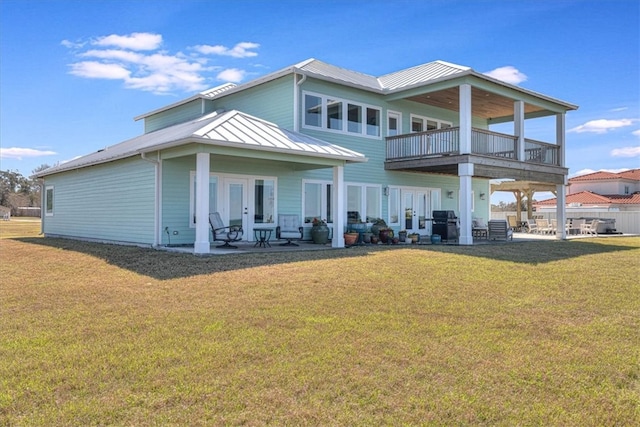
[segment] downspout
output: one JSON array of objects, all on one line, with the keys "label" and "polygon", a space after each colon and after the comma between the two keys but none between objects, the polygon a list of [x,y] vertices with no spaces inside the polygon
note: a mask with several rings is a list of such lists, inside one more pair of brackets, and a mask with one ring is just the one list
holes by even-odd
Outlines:
[{"label": "downspout", "polygon": [[141,159],[151,163],[154,165],[154,171],[155,175],[154,180],[155,193],[154,220],[153,247],[159,246],[160,240],[159,234],[160,232],[160,155],[158,150],[156,155],[156,159],[148,158],[145,151],[141,153]]},{"label": "downspout", "polygon": [[294,86],[293,113],[294,117],[293,118],[293,130],[298,133],[299,129],[299,117],[300,89],[301,85],[305,82],[307,77],[306,74],[301,74],[302,78],[296,82],[298,74],[294,73]]}]

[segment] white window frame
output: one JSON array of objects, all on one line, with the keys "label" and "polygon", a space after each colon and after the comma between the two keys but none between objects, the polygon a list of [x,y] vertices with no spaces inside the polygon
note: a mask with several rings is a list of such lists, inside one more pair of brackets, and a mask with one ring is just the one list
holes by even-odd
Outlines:
[{"label": "white window frame", "polygon": [[[306,205],[306,193],[305,189],[307,184],[313,184],[322,186],[320,194],[321,196],[320,205],[320,212],[326,212],[327,210],[328,204],[333,201],[328,200],[327,195],[327,186],[332,186],[332,198],[335,190],[335,187],[332,181],[320,180],[302,180],[302,195],[301,199],[302,221],[304,227],[311,227],[313,226],[312,222],[306,222],[306,213],[305,209]],[[325,218],[321,213],[321,220],[326,221],[329,226],[333,226],[333,217],[329,222],[329,218]]]},{"label": "white window frame", "polygon": [[[452,127],[452,122],[442,120],[416,114],[411,113],[410,116],[410,133],[414,133],[412,124],[414,119],[420,119],[423,124],[423,128],[422,132],[427,131],[426,127],[427,121],[436,122],[436,129],[441,129],[449,127]],[[447,125],[444,128],[443,125]]]},{"label": "white window frame", "polygon": [[402,113],[397,111],[391,110],[387,110],[386,136],[396,136],[394,135],[390,135],[389,128],[389,120],[391,115],[395,116],[398,122],[397,125],[398,126],[397,131],[398,133],[395,135],[400,135],[403,133],[402,118]]},{"label": "white window frame", "polygon": [[[50,185],[45,187],[44,207],[45,215],[46,216],[54,216],[55,191],[53,185]],[[48,209],[49,199],[51,199],[51,208],[50,210]],[[51,192],[51,196],[49,196],[49,191]]]},{"label": "white window frame", "polygon": [[361,209],[360,216],[362,221],[368,223],[372,223],[368,220],[371,215],[367,211],[367,189],[374,189],[377,193],[378,213],[373,217],[378,218],[382,217],[382,185],[378,184],[364,183],[359,183],[348,182],[346,185],[345,197],[346,197],[345,203],[346,211],[349,212],[348,205],[348,187],[356,187],[360,188],[360,199],[359,204]]},{"label": "white window frame", "polygon": [[[335,133],[356,136],[373,139],[382,139],[382,108],[378,106],[373,105],[333,96],[325,95],[319,93],[307,91],[302,91],[303,109],[301,118],[302,122],[302,127],[306,129],[320,130]],[[320,126],[308,125],[306,122],[306,110],[307,112],[306,102],[307,96],[313,96],[321,99],[321,103]],[[338,129],[329,127],[327,122],[328,114],[328,100],[341,103],[341,124]],[[360,107],[360,132],[355,132],[349,131],[349,105]],[[368,132],[367,115],[368,109],[374,110],[378,112],[378,116],[377,135],[370,135]]]}]

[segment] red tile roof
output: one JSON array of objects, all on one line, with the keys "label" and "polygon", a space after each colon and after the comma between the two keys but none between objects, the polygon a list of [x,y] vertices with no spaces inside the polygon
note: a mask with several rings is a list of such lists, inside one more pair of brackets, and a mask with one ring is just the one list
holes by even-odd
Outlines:
[{"label": "red tile roof", "polygon": [[[584,205],[607,204],[640,204],[640,193],[636,193],[628,195],[601,195],[587,191],[583,191],[578,193],[570,194],[566,196],[566,204],[577,203]],[[552,198],[534,203],[534,205],[545,206],[556,206],[556,198]]]},{"label": "red tile roof", "polygon": [[601,171],[579,176],[569,179],[569,182],[588,181],[600,180],[623,179],[627,179],[636,180],[640,181],[640,169],[632,169],[627,171],[616,173]]}]

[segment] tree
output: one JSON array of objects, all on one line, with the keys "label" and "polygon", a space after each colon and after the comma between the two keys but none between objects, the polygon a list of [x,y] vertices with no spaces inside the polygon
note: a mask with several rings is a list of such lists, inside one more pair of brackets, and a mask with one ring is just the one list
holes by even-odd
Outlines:
[{"label": "tree", "polygon": [[[41,192],[41,183],[37,180],[25,177],[17,171],[6,170],[8,171],[0,171],[0,206],[9,207],[14,215],[18,207],[26,206],[33,207],[39,207],[41,202],[40,194]],[[32,171],[34,174],[50,167],[44,164]]]}]

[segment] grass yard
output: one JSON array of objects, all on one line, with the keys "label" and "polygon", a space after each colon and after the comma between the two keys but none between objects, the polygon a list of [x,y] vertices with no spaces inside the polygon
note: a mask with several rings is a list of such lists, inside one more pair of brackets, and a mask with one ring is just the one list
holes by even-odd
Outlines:
[{"label": "grass yard", "polygon": [[640,423],[640,237],[626,237],[511,243],[477,246],[363,247],[340,250],[205,257],[39,237],[39,223],[14,220],[0,224],[0,425],[137,425],[492,425],[632,426]]}]

